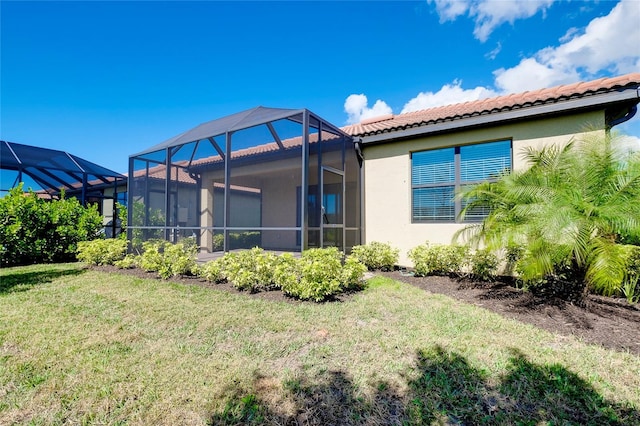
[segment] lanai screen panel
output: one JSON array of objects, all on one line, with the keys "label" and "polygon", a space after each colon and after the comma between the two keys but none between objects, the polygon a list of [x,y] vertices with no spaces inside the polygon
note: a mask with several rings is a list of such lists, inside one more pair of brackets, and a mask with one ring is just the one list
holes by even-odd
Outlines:
[{"label": "lanai screen panel", "polygon": [[166,191],[167,185],[166,150],[161,150],[130,160],[130,168],[128,188],[129,199],[128,204],[128,228],[132,232],[127,236],[137,250],[143,242],[151,239],[166,238],[165,229],[167,213],[166,208]]},{"label": "lanai screen panel", "polygon": [[[351,138],[306,110],[284,110],[259,107],[203,124],[142,153],[130,157],[130,175],[135,177],[130,191],[131,203],[139,207],[130,210],[130,238],[141,236],[140,240],[159,236],[174,241],[193,236],[202,250],[209,252],[247,248],[258,246],[269,250],[298,251],[310,247],[333,245],[348,249],[355,237],[348,237],[347,216],[360,213],[359,207],[351,210],[352,204],[345,202],[347,183],[354,176],[359,176],[359,167],[350,172],[346,170],[348,153],[353,154],[353,143]],[[349,221],[350,226],[359,226],[359,218]],[[323,223],[322,217],[332,219]]]}]

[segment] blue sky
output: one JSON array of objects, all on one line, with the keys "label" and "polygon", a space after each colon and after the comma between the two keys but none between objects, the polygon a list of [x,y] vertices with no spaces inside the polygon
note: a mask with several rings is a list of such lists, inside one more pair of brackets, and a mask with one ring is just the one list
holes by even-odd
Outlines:
[{"label": "blue sky", "polygon": [[[640,1],[479,0],[311,2],[224,2],[208,1],[186,2],[37,2],[0,1],[0,138],[7,141],[64,150],[119,172],[126,172],[129,156],[206,121],[260,105],[284,108],[307,108],[338,126],[380,114],[395,113],[479,98],[640,71]],[[640,135],[640,116],[618,128],[636,137]]]}]

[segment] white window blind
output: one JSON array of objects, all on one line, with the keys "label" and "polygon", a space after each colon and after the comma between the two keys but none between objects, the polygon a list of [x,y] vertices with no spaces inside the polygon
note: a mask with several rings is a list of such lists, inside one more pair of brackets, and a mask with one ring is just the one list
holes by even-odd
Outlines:
[{"label": "white window blind", "polygon": [[[511,170],[512,157],[510,140],[492,142],[411,153],[412,213],[412,220],[419,222],[451,222],[455,221],[464,205],[460,202],[456,203],[455,194],[463,184],[472,184],[497,178],[500,174]],[[467,215],[467,220],[481,220],[489,213],[484,209],[476,209]]]}]

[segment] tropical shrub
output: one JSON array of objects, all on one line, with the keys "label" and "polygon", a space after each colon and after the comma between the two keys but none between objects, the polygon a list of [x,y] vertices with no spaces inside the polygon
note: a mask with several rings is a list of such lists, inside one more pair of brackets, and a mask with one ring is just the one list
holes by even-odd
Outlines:
[{"label": "tropical shrub", "polygon": [[275,254],[264,251],[262,248],[254,247],[253,249],[236,252],[229,252],[225,254],[221,260],[223,273],[227,280],[240,290],[247,290],[251,292],[256,292],[264,290],[271,290],[278,287],[274,281],[273,275],[277,262],[277,258]]},{"label": "tropical shrub", "polygon": [[182,241],[174,244],[164,240],[153,240],[142,243],[143,253],[139,256],[138,265],[143,269],[149,272],[157,272],[160,277],[166,279],[174,276],[185,275],[191,275],[196,271],[197,247],[192,238],[187,238]]},{"label": "tropical shrub", "polygon": [[346,291],[360,289],[364,286],[363,276],[367,268],[355,257],[349,256],[342,265],[342,254],[336,247],[319,249],[310,249],[303,252],[300,259],[295,259],[291,254],[283,254],[280,258],[280,263],[276,268],[275,277],[285,294],[304,300],[322,301]]},{"label": "tropical shrub", "polygon": [[90,241],[82,241],[78,242],[77,257],[78,260],[93,265],[112,265],[125,257],[127,248],[127,241],[119,238],[117,239],[98,239]]},{"label": "tropical shrub", "polygon": [[494,253],[487,249],[480,249],[468,256],[468,264],[469,262],[471,276],[475,279],[483,281],[492,281],[496,276],[499,263],[499,259]]},{"label": "tropical shrub", "polygon": [[392,270],[394,265],[398,262],[399,256],[399,249],[393,247],[389,244],[374,241],[365,245],[357,245],[352,248],[351,255],[356,257],[361,262],[370,270]]},{"label": "tropical shrub", "polygon": [[620,289],[626,273],[625,250],[620,246],[628,241],[638,241],[640,231],[640,153],[628,154],[618,148],[617,139],[608,136],[580,141],[572,141],[564,146],[549,146],[538,150],[530,148],[523,151],[523,158],[531,165],[528,169],[501,176],[497,182],[480,184],[468,187],[461,194],[466,206],[462,214],[477,208],[489,209],[490,213],[482,223],[469,225],[457,235],[474,244],[481,243],[492,250],[500,250],[515,242],[525,248],[516,266],[520,279],[528,285],[535,285],[558,279],[572,283],[576,294],[591,290],[603,294],[613,294]]},{"label": "tropical shrub", "polygon": [[60,200],[44,200],[32,191],[24,193],[22,183],[0,199],[0,263],[4,266],[40,263],[75,261],[78,242],[97,238],[102,227],[102,218],[95,205],[83,207],[76,198],[65,198],[63,194]]},{"label": "tropical shrub", "polygon": [[336,247],[321,249],[310,249],[302,252],[298,266],[300,279],[296,281],[291,280],[282,289],[284,293],[297,298],[305,300],[312,300],[318,302],[337,294],[341,291],[340,272],[341,274],[341,254]]},{"label": "tropical shrub", "polygon": [[120,260],[114,262],[114,266],[121,269],[131,269],[135,268],[139,266],[139,257],[138,255],[130,254],[126,254],[125,257]]},{"label": "tropical shrub", "polygon": [[408,252],[408,256],[413,262],[416,276],[439,275],[460,275],[463,269],[469,250],[467,246],[451,245],[432,245],[427,242],[423,245],[418,246],[412,249]]},{"label": "tropical shrub", "polygon": [[367,266],[354,256],[347,256],[342,267],[341,276],[341,288],[345,291],[353,291],[360,290],[365,286],[364,275],[367,270]]},{"label": "tropical shrub", "polygon": [[158,272],[161,277],[165,279],[175,276],[194,275],[197,269],[197,249],[194,238],[186,238],[179,243],[166,245],[165,247],[162,266]]},{"label": "tropical shrub", "polygon": [[124,240],[127,240],[127,230],[126,232],[128,221],[128,210],[126,206],[116,201],[116,208],[118,220],[120,221],[121,233],[116,237]]},{"label": "tropical shrub", "polygon": [[290,289],[297,285],[301,278],[300,263],[300,259],[296,258],[290,253],[283,253],[278,258],[277,264],[274,269],[273,276],[275,284],[286,292],[285,289]]},{"label": "tropical shrub", "polygon": [[142,253],[140,254],[138,263],[139,267],[148,272],[157,272],[162,267],[163,261],[163,255],[165,246],[169,245],[170,243],[164,240],[149,240],[142,243]]},{"label": "tropical shrub", "polygon": [[222,263],[219,259],[217,260],[212,260],[207,262],[203,265],[198,268],[197,275],[202,278],[209,282],[218,283],[225,281],[225,276],[224,276]]}]

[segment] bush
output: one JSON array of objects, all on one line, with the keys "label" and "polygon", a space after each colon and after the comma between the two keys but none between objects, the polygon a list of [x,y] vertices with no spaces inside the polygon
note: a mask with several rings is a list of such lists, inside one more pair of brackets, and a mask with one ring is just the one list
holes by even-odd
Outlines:
[{"label": "bush", "polygon": [[22,184],[10,190],[8,194],[0,199],[0,262],[3,266],[24,265],[22,264],[76,261],[77,242],[95,239],[102,227],[102,218],[95,205],[84,208],[75,197],[67,199],[63,197],[59,200],[47,200],[40,198],[31,190],[27,195],[23,191],[23,185]]},{"label": "bush", "polygon": [[273,277],[275,284],[286,292],[285,289],[292,288],[297,285],[301,278],[301,270],[300,259],[296,258],[290,253],[284,253],[279,256],[273,273]]},{"label": "bush", "polygon": [[98,239],[90,241],[84,241],[78,242],[77,259],[92,265],[112,265],[125,257],[127,248],[127,241],[122,239]]},{"label": "bush", "polygon": [[357,257],[352,256],[348,256],[345,261],[342,267],[341,277],[342,289],[345,291],[351,291],[360,290],[365,286],[364,273],[368,270],[367,266],[360,261]]},{"label": "bush", "polygon": [[370,270],[392,270],[394,265],[398,262],[399,256],[399,249],[392,248],[390,244],[378,242],[375,241],[368,244],[355,246],[352,249],[351,255],[356,257],[360,261]]},{"label": "bush", "polygon": [[290,254],[284,254],[279,257],[274,276],[275,280],[281,287],[285,294],[304,300],[322,301],[346,291],[363,289],[364,283],[363,277],[367,267],[354,256],[348,256],[343,265],[342,260],[343,254],[336,248],[325,248],[323,249],[310,249],[303,252],[300,259],[296,259]]},{"label": "bush", "polygon": [[165,279],[174,276],[194,275],[197,268],[197,249],[193,238],[188,238],[178,243],[165,246],[162,266],[158,272],[161,277]]},{"label": "bush", "polygon": [[460,274],[465,263],[468,253],[468,247],[464,246],[450,245],[430,245],[428,242],[423,245],[418,246],[412,249],[408,253],[408,257],[413,261],[416,276],[437,275],[456,275]]},{"label": "bush", "polygon": [[341,292],[341,254],[337,248],[326,248],[324,249],[310,249],[303,252],[298,265],[299,280],[289,280],[282,288],[285,294],[304,300],[313,300],[317,302],[322,301]]},{"label": "bush", "polygon": [[142,243],[142,253],[139,257],[138,264],[139,267],[148,272],[158,272],[163,263],[163,254],[165,246],[171,243],[164,240],[149,240]]},{"label": "bush", "polygon": [[241,290],[248,290],[251,292],[274,289],[278,287],[274,282],[273,273],[277,264],[277,257],[272,253],[268,253],[259,247],[255,247],[249,250],[246,250],[235,253],[226,253],[221,260],[223,273],[227,280],[231,282],[235,287]]},{"label": "bush", "polygon": [[114,266],[121,269],[131,269],[135,268],[139,266],[139,256],[132,254],[128,254],[122,259],[114,262]]},{"label": "bush", "polygon": [[186,275],[192,275],[196,269],[197,247],[193,238],[187,238],[182,241],[175,244],[162,240],[153,240],[142,243],[143,251],[138,263],[141,268],[149,272],[157,272],[161,278],[167,279],[173,276]]},{"label": "bush", "polygon": [[488,249],[480,249],[470,255],[468,260],[471,270],[471,276],[475,279],[483,281],[489,281],[495,278],[499,262],[498,257]]},{"label": "bush", "polygon": [[215,283],[224,282],[225,278],[223,271],[223,266],[221,260],[211,260],[198,268],[198,272],[197,275],[207,281]]},{"label": "bush", "polygon": [[630,245],[626,245],[624,248],[626,252],[626,273],[620,291],[622,293],[629,303],[637,303],[640,299],[640,246]]}]

